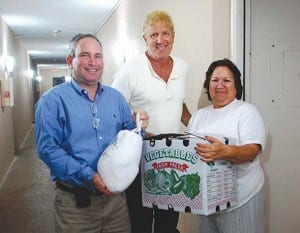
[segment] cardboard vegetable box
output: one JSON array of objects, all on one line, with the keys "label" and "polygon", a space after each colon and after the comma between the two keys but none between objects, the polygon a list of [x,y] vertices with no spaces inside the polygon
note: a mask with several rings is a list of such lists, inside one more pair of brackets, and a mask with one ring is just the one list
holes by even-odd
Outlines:
[{"label": "cardboard vegetable box", "polygon": [[[200,157],[195,151],[195,146],[197,142],[206,143],[210,143],[205,140],[204,135],[200,135],[194,136],[186,134],[163,134],[144,140],[143,145],[143,153],[141,161],[141,171],[143,206],[148,207],[156,207],[160,209],[173,209],[180,212],[190,212],[196,214],[208,215],[231,207],[237,204],[237,181],[236,166],[227,161],[220,160],[208,163],[201,161]],[[211,135],[216,137],[224,143],[229,144],[235,144],[233,140],[226,137]]]}]

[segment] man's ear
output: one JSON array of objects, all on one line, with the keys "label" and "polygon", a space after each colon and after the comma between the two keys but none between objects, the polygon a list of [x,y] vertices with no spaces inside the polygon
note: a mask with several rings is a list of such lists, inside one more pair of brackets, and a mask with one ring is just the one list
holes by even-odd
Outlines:
[{"label": "man's ear", "polygon": [[70,66],[68,67],[72,68],[72,64],[73,58],[71,55],[68,55],[66,58],[66,63]]},{"label": "man's ear", "polygon": [[147,46],[147,39],[145,34],[143,34],[143,38]]}]

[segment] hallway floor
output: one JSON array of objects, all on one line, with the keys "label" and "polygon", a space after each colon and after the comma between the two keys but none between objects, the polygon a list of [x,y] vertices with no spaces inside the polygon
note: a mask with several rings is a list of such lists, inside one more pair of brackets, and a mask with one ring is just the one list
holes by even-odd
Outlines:
[{"label": "hallway floor", "polygon": [[33,127],[21,152],[17,155],[10,171],[4,182],[0,191],[0,233],[54,233],[53,203],[55,191],[54,188],[54,184],[50,179],[48,167],[38,158],[34,141],[34,133]]}]

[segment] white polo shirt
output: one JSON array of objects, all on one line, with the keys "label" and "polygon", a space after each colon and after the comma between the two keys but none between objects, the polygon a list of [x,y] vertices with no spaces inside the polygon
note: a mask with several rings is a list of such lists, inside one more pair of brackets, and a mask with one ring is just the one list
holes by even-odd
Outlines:
[{"label": "white polo shirt", "polygon": [[121,92],[133,110],[142,110],[147,112],[149,116],[149,123],[147,131],[155,134],[166,133],[179,133],[180,131],[182,110],[182,105],[184,101],[187,77],[188,73],[188,64],[179,58],[173,57],[173,68],[167,83],[156,74],[145,54],[144,54],[124,64],[122,68],[115,74],[112,86]]}]

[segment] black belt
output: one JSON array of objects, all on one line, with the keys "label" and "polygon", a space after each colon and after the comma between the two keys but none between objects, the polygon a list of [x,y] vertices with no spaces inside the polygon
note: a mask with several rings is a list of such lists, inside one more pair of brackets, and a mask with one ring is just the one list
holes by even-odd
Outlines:
[{"label": "black belt", "polygon": [[[67,184],[60,181],[56,181],[56,187],[64,191],[75,194],[76,193],[78,189],[84,189],[73,185]],[[99,196],[103,196],[104,194],[100,192],[96,189],[90,190],[86,189],[87,193],[90,195]]]}]

